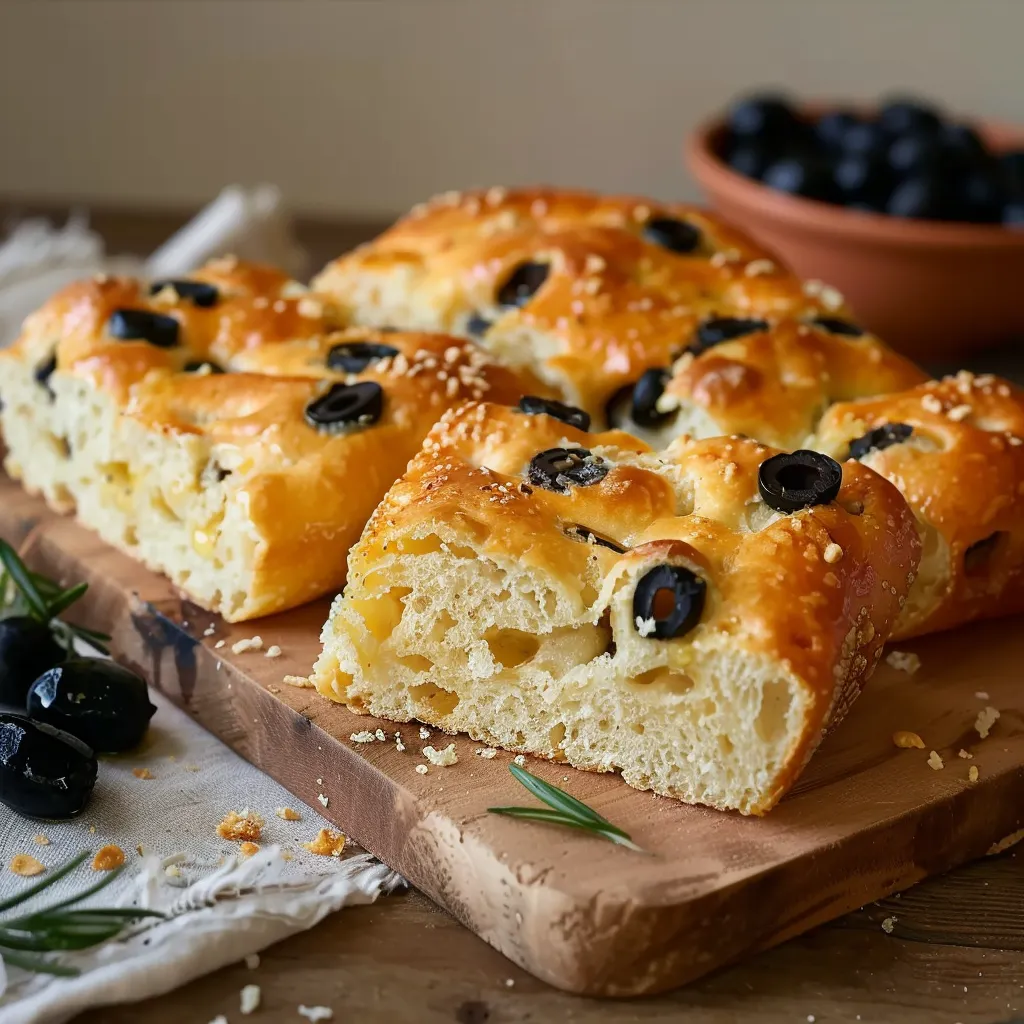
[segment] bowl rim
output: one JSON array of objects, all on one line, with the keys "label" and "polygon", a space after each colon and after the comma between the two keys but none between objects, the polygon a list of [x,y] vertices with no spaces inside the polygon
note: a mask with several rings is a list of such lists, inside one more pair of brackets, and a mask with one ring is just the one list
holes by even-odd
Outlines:
[{"label": "bowl rim", "polygon": [[[911,247],[940,247],[950,249],[1024,249],[1024,233],[998,225],[982,225],[895,217],[873,212],[850,210],[838,205],[780,192],[734,170],[717,155],[712,145],[713,138],[723,132],[727,124],[720,114],[703,121],[687,135],[683,145],[685,162],[699,184],[715,198],[723,185],[728,186],[733,201],[775,221],[816,233],[829,232],[872,242]],[[997,132],[1020,135],[1024,142],[1024,129],[994,120],[975,119],[973,123],[984,133]],[[818,104],[807,104],[801,110],[816,113],[839,108]]]}]

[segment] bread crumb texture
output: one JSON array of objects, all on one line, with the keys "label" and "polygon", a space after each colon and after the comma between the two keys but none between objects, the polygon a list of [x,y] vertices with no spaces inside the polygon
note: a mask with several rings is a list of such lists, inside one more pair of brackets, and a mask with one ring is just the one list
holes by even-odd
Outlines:
[{"label": "bread crumb texture", "polygon": [[241,813],[231,809],[217,827],[217,833],[223,838],[231,841],[242,842],[255,842],[260,840],[264,819],[258,814],[245,807]]},{"label": "bread crumb texture", "polygon": [[340,857],[345,847],[346,837],[341,833],[325,828],[321,830],[313,841],[302,844],[304,848],[317,855],[323,856]]},{"label": "bread crumb texture", "polygon": [[253,1013],[259,1008],[261,1000],[261,990],[259,986],[255,985],[245,985],[240,992],[240,1010],[243,1015],[248,1015]]},{"label": "bread crumb texture", "polygon": [[445,767],[453,765],[459,761],[454,743],[450,743],[447,747],[437,751],[433,746],[425,746],[422,751],[423,756],[432,764],[438,766]]},{"label": "bread crumb texture", "polygon": [[936,771],[942,770],[944,766],[944,763],[942,758],[937,751],[932,750],[929,755],[927,763],[929,767]]},{"label": "bread crumb texture", "polygon": [[97,851],[92,862],[92,871],[110,871],[124,865],[126,859],[124,851],[118,846],[113,844],[107,844]]},{"label": "bread crumb texture", "polygon": [[1000,717],[1000,712],[995,707],[987,706],[978,713],[975,724],[975,728],[981,738],[984,739],[988,737],[994,724]]},{"label": "bread crumb texture", "polygon": [[924,749],[925,744],[921,737],[915,732],[903,730],[899,730],[893,734],[893,741],[896,746],[902,748],[911,748]]},{"label": "bread crumb texture", "polygon": [[44,865],[35,857],[27,854],[17,854],[10,860],[9,867],[14,874],[25,877],[30,877],[38,875],[42,873],[46,870]]},{"label": "bread crumb texture", "polygon": [[911,652],[894,651],[889,652],[886,658],[886,663],[895,670],[904,672],[911,675],[915,673],[919,670],[921,664],[919,656]]}]

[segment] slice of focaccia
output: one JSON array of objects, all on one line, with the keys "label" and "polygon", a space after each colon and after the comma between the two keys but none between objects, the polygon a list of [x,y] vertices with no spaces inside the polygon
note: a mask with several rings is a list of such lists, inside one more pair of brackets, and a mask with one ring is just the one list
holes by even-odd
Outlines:
[{"label": "slice of focaccia", "polygon": [[60,511],[73,511],[106,540],[167,575],[199,604],[235,621],[283,610],[342,586],[348,547],[356,540],[377,502],[404,469],[441,413],[463,401],[491,396],[514,403],[528,387],[470,342],[440,335],[347,329],[332,304],[272,269],[220,259],[186,280],[145,284],[131,279],[99,278],[66,288],[29,319],[17,344],[0,355],[1,424],[8,449],[6,469]]},{"label": "slice of focaccia", "polygon": [[885,397],[836,405],[827,412],[819,427],[818,446],[838,459],[856,459],[891,481],[900,490],[918,519],[923,551],[917,578],[893,635],[901,639],[954,627],[966,622],[1024,611],[1024,392],[1003,379],[963,373]]},{"label": "slice of focaccia", "polygon": [[813,451],[785,455],[740,437],[678,442],[660,456],[622,432],[588,434],[571,426],[564,406],[531,412],[474,402],[445,417],[373,516],[351,556],[349,586],[333,607],[313,677],[319,692],[356,710],[400,721],[415,719],[489,743],[601,771],[618,770],[631,786],[746,814],[765,812],[791,785],[829,727],[839,721],[873,669],[912,582],[920,549],[914,518],[894,486],[856,462],[842,466]]}]

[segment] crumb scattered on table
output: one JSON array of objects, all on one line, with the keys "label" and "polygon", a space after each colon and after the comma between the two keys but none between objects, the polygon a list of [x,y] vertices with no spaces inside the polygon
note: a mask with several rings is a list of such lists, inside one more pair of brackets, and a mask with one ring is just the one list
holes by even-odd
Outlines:
[{"label": "crumb scattered on table", "polygon": [[282,680],[285,684],[299,688],[314,688],[314,685],[309,678],[295,675],[285,675]]},{"label": "crumb scattered on table", "polygon": [[485,748],[477,748],[473,751],[475,755],[485,759],[493,759],[498,753],[497,749],[490,747]]},{"label": "crumb scattered on table", "polygon": [[122,866],[125,862],[125,853],[120,847],[114,844],[107,844],[97,852],[92,862],[92,871],[109,871]]},{"label": "crumb scattered on table", "polygon": [[979,777],[979,768],[975,765],[971,765],[969,769],[968,776],[969,781],[973,783],[978,781]]},{"label": "crumb scattered on table", "polygon": [[256,843],[249,841],[245,841],[240,844],[240,853],[242,857],[247,859],[251,857],[260,850],[260,846]]},{"label": "crumb scattered on table", "polygon": [[298,1014],[313,1023],[312,1024],[333,1019],[333,1010],[328,1007],[319,1005],[310,1007],[300,1004],[298,1008]]},{"label": "crumb scattered on table", "polygon": [[37,834],[33,836],[33,841],[38,845],[50,845],[50,839],[46,835],[42,834]]},{"label": "crumb scattered on table", "polygon": [[258,968],[260,961],[260,957],[258,953],[249,953],[244,958],[244,962],[246,967],[251,970]]},{"label": "crumb scattered on table", "polygon": [[272,645],[265,651],[265,657],[273,659],[281,656],[283,650],[277,645]]},{"label": "crumb scattered on table", "polygon": [[915,732],[904,730],[899,730],[893,734],[892,738],[895,745],[900,748],[911,748],[924,749],[925,744],[921,737]]},{"label": "crumb scattered on table", "polygon": [[324,808],[328,808],[329,797],[322,793],[317,796],[318,801]]},{"label": "crumb scattered on table", "polygon": [[918,655],[911,652],[894,651],[889,652],[886,657],[886,661],[888,665],[898,671],[901,671],[911,675],[917,672],[921,663]]},{"label": "crumb scattered on table", "polygon": [[430,739],[431,735],[431,731],[424,726],[419,727],[419,738],[425,740]]},{"label": "crumb scattered on table", "polygon": [[143,780],[149,780],[154,778],[154,777],[148,768],[142,767],[137,767],[132,770],[132,774],[137,778]]},{"label": "crumb scattered on table", "polygon": [[892,934],[897,918],[893,916],[884,919],[881,924],[882,930],[887,934]]},{"label": "crumb scattered on table", "polygon": [[454,742],[441,750],[437,750],[431,746],[424,747],[421,754],[433,765],[445,767],[453,765],[458,762],[458,758]]},{"label": "crumb scattered on table", "polygon": [[979,735],[982,739],[987,738],[993,726],[1000,716],[1000,712],[995,707],[987,706],[978,713],[975,724],[975,728]]},{"label": "crumb scattered on table", "polygon": [[360,744],[365,744],[372,743],[377,739],[373,732],[366,730],[350,734],[350,740],[355,743]]},{"label": "crumb scattered on table", "polygon": [[214,645],[214,649],[220,649],[224,647],[227,642],[223,639],[219,639]]},{"label": "crumb scattered on table", "polygon": [[287,821],[297,821],[301,820],[301,814],[290,807],[278,807],[275,811],[276,816]]},{"label": "crumb scattered on table", "polygon": [[976,699],[983,700],[989,700],[989,693],[986,691],[976,691],[974,695]]},{"label": "crumb scattered on table", "polygon": [[251,1014],[259,1007],[261,999],[261,990],[259,986],[255,985],[245,985],[240,992],[240,1010],[243,1015],[247,1015]]},{"label": "crumb scattered on table", "polygon": [[240,654],[252,651],[260,651],[263,647],[263,640],[259,635],[239,640],[232,644],[231,649],[234,654]]},{"label": "crumb scattered on table", "polygon": [[243,841],[254,842],[260,840],[264,819],[257,813],[246,808],[240,813],[234,810],[229,811],[217,827],[217,832],[222,838],[232,841]]},{"label": "crumb scattered on table", "polygon": [[526,760],[524,754],[517,754],[513,759],[514,763],[519,766],[525,766]]},{"label": "crumb scattered on table", "polygon": [[10,870],[15,874],[24,877],[32,877],[41,874],[46,870],[44,865],[35,857],[27,854],[17,854],[11,860],[9,864]]},{"label": "crumb scattered on table", "polygon": [[958,753],[958,757],[964,759],[973,759],[973,754],[964,749],[960,749]]},{"label": "crumb scattered on table", "polygon": [[943,769],[944,765],[943,760],[937,751],[932,750],[929,755],[927,762],[929,767],[936,771]]},{"label": "crumb scattered on table", "polygon": [[343,834],[327,828],[322,828],[313,841],[302,844],[304,848],[317,855],[325,856],[340,857],[344,849],[346,838]]},{"label": "crumb scattered on table", "polygon": [[428,773],[428,769],[427,765],[423,764],[418,764],[415,766],[415,770],[418,774],[425,775]]}]

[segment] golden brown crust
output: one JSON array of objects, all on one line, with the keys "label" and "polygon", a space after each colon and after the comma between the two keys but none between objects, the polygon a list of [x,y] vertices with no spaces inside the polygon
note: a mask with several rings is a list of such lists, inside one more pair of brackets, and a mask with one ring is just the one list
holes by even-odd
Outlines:
[{"label": "golden brown crust", "polygon": [[[848,455],[850,442],[885,424],[906,424],[914,431],[905,441],[869,451],[859,460],[894,483],[926,528],[934,528],[944,543],[948,574],[926,601],[911,601],[895,635],[901,638],[954,627],[967,621],[1024,611],[1024,391],[999,378],[962,373],[891,396],[836,405],[822,419],[819,436],[821,447],[841,459]],[[929,585],[923,562],[919,586]]]},{"label": "golden brown crust", "polygon": [[[658,458],[642,458],[646,447],[620,432],[585,434],[547,416],[528,416],[490,404],[472,404],[446,415],[376,511],[350,559],[354,591],[386,559],[400,554],[437,524],[454,523],[472,536],[478,554],[532,568],[567,594],[576,593],[592,559],[598,558],[605,583],[650,562],[681,561],[698,567],[710,589],[700,629],[730,636],[730,643],[783,667],[804,681],[810,695],[808,715],[799,742],[791,751],[768,806],[791,784],[827,729],[841,718],[877,662],[911,584],[920,551],[914,518],[894,486],[855,462],[846,463],[838,500],[787,515],[774,514],[758,494],[758,466],[776,451],[741,437],[678,442]],[[529,484],[526,474],[531,457],[540,450],[583,446],[612,465],[601,481],[559,493]],[[577,526],[627,549],[622,553],[578,539]],[[667,643],[685,645],[692,638],[685,636]]]},{"label": "golden brown crust", "polygon": [[824,410],[833,403],[903,390],[928,380],[926,373],[867,333],[849,337],[812,321],[767,317],[761,321],[765,326],[708,348],[685,353],[672,367],[659,407],[665,414],[662,431],[696,433],[702,436],[739,433],[778,447],[792,449],[804,445]]},{"label": "golden brown crust", "polygon": [[[388,322],[467,334],[471,315],[492,322],[481,341],[511,360],[526,363],[564,390],[570,400],[600,418],[609,397],[648,368],[669,365],[688,345],[697,321],[711,315],[805,315],[843,310],[841,298],[830,289],[803,285],[773,254],[715,216],[692,206],[578,192],[535,189],[494,189],[445,195],[417,208],[376,240],[333,262],[319,276],[313,286],[336,297],[357,322]],[[549,265],[548,277],[525,307],[500,307],[496,295],[514,270],[530,260]],[[699,230],[699,242],[694,252],[678,253],[644,238],[644,227],[657,217],[680,220]]]},{"label": "golden brown crust", "polygon": [[[27,321],[22,339],[2,357],[30,369],[56,355],[55,380],[83,379],[109,396],[125,421],[179,446],[192,437],[207,446],[221,480],[226,465],[238,487],[232,498],[246,507],[256,543],[250,605],[262,615],[312,598],[343,583],[347,548],[355,541],[378,499],[399,475],[441,413],[464,400],[486,398],[515,403],[524,391],[544,388],[497,364],[471,342],[443,335],[346,328],[332,301],[311,293],[275,270],[228,259],[215,261],[190,279],[216,284],[219,298],[209,307],[198,305],[169,287],[150,295],[148,286],[134,280],[100,277],[65,288]],[[383,409],[378,421],[332,433],[313,428],[304,416],[307,405],[337,383],[377,382],[383,390]],[[120,308],[172,317],[179,325],[177,343],[167,347],[111,336],[110,316]],[[388,346],[396,352],[352,374],[327,365],[333,347],[354,342]],[[181,494],[200,493],[202,479],[175,481]],[[209,362],[227,372],[183,372],[185,366]],[[51,405],[44,415],[58,422],[61,410]],[[23,453],[13,452],[15,466],[25,464]]]}]

